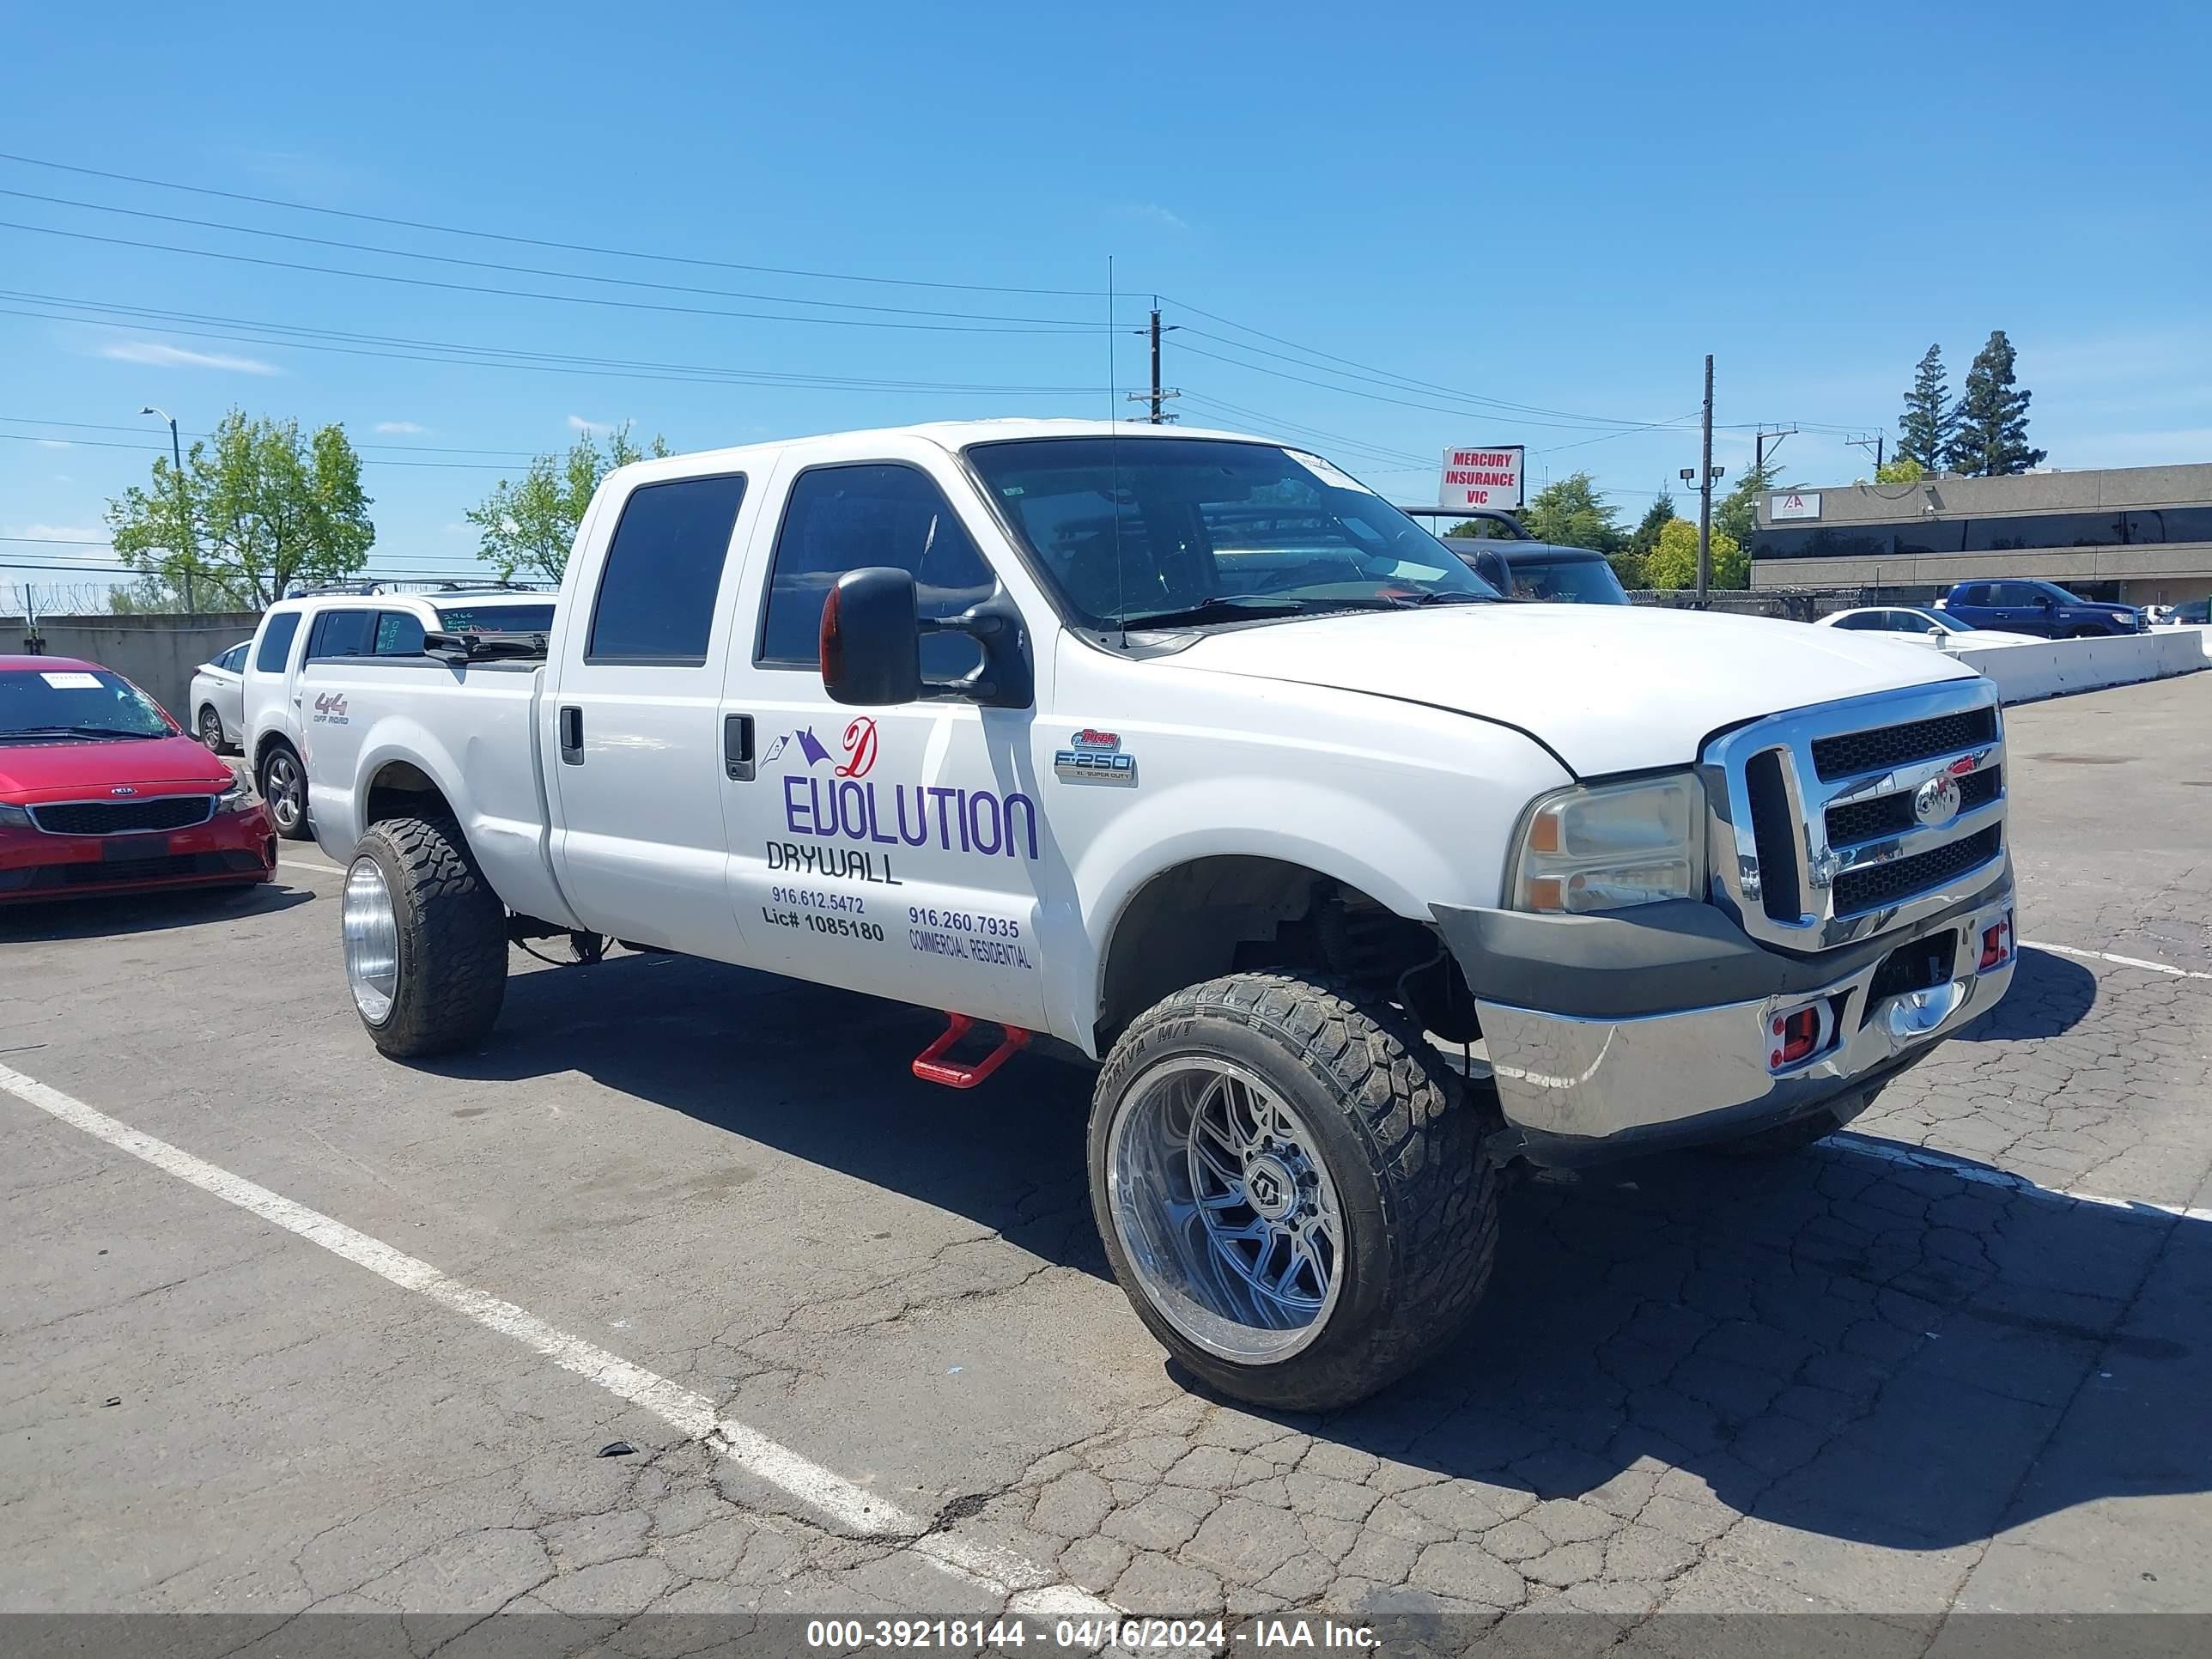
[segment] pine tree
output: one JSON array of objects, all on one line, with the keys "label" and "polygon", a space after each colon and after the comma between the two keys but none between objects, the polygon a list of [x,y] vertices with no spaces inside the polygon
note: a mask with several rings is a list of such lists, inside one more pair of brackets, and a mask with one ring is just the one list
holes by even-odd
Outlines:
[{"label": "pine tree", "polygon": [[2026,390],[2015,390],[2015,351],[2002,331],[1994,331],[1970,368],[1956,410],[1959,428],[1945,448],[1944,459],[1951,470],[1972,476],[2006,476],[2023,472],[2043,462],[2048,452],[2030,447],[2027,441],[2027,409],[2032,394]]},{"label": "pine tree", "polygon": [[1639,558],[1646,556],[1656,547],[1661,532],[1675,517],[1675,506],[1671,494],[1662,491],[1656,499],[1632,533],[1627,551]]},{"label": "pine tree", "polygon": [[1917,461],[1926,472],[1937,471],[1956,431],[1960,419],[1958,407],[1951,402],[1939,344],[1931,344],[1920,361],[1900,418],[1896,457]]}]

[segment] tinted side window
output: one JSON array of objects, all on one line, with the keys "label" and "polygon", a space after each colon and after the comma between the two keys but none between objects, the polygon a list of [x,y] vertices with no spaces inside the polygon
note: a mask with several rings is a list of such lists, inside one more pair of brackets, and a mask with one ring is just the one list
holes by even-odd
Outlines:
[{"label": "tinted side window", "polygon": [[249,647],[242,643],[225,653],[219,660],[218,665],[229,672],[239,672],[243,671]]},{"label": "tinted side window", "polygon": [[715,601],[745,485],[742,474],[641,485],[624,502],[603,568],[586,650],[588,661],[703,665],[712,629]]},{"label": "tinted side window", "polygon": [[372,648],[374,655],[419,655],[422,650],[426,631],[420,621],[411,615],[399,612],[382,612],[378,615]]},{"label": "tinted side window", "polygon": [[[994,574],[934,483],[922,471],[900,464],[820,467],[802,474],[794,483],[778,532],[758,661],[811,665],[817,663],[823,602],[838,576],[853,568],[888,565],[915,576],[920,616],[939,618],[957,614],[989,597],[995,586]],[[930,635],[921,641],[921,669],[929,678],[957,678],[980,665],[980,646],[963,635]]]},{"label": "tinted side window", "polygon": [[331,610],[318,617],[313,624],[305,659],[308,661],[328,658],[368,654],[374,613],[365,610]]},{"label": "tinted side window", "polygon": [[269,621],[255,655],[254,665],[258,672],[273,673],[284,672],[291,647],[297,632],[300,612],[281,612]]},{"label": "tinted side window", "polygon": [[2133,509],[2125,515],[2129,541],[2142,544],[2212,542],[2212,507]]},{"label": "tinted side window", "polygon": [[1978,583],[1965,586],[1956,590],[1950,602],[1953,605],[1974,607],[1988,605],[1990,602],[1989,585]]},{"label": "tinted side window", "polygon": [[1845,615],[1832,625],[1840,629],[1854,631],[1867,631],[1874,626],[1874,618],[1867,614]]}]

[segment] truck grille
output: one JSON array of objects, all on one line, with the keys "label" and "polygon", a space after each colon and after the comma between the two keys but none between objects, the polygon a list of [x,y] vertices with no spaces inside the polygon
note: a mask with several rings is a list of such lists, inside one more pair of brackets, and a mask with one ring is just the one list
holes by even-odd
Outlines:
[{"label": "truck grille", "polygon": [[1869,911],[1924,891],[1996,857],[2002,848],[2001,826],[1993,825],[1975,834],[1924,853],[1846,872],[1834,882],[1834,908],[1838,915],[1847,915]]},{"label": "truck grille", "polygon": [[[1713,824],[1713,895],[1756,938],[1796,950],[1822,950],[1913,921],[1966,895],[1965,882],[1986,880],[2004,850],[2002,726],[1993,688],[1978,679],[1960,680],[1768,717],[1724,734],[1707,745],[1703,768]],[[1945,776],[1959,787],[1959,808],[1945,823],[1923,823],[1915,811],[1916,795],[1929,781]]]},{"label": "truck grille", "polygon": [[210,795],[191,794],[120,802],[62,802],[32,807],[32,817],[39,830],[52,835],[95,836],[189,828],[206,822],[212,817],[215,798]]},{"label": "truck grille", "polygon": [[[1905,833],[1917,827],[1911,793],[1899,792],[1829,808],[1826,814],[1828,838],[1832,847],[1844,847]],[[1960,811],[1972,811],[1996,799],[2002,792],[2002,768],[1992,766],[1960,779]]]},{"label": "truck grille", "polygon": [[1881,728],[1856,732],[1814,740],[1810,746],[1818,778],[1827,781],[1890,768],[1994,742],[1996,730],[1996,709],[1990,708]]}]

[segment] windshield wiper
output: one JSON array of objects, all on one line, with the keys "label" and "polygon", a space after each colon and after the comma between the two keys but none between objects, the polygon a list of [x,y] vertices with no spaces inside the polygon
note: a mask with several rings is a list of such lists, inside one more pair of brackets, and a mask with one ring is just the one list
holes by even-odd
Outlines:
[{"label": "windshield wiper", "polygon": [[1501,602],[1502,598],[1459,590],[1427,590],[1414,597],[1396,601],[1401,605],[1411,607],[1456,604],[1487,604]]},{"label": "windshield wiper", "polygon": [[98,726],[45,726],[15,728],[0,732],[0,738],[150,738],[162,734],[128,729]]},{"label": "windshield wiper", "polygon": [[1306,609],[1306,602],[1291,599],[1261,595],[1219,596],[1184,610],[1133,615],[1121,620],[1121,626],[1150,629],[1248,620],[1262,617],[1294,615]]}]

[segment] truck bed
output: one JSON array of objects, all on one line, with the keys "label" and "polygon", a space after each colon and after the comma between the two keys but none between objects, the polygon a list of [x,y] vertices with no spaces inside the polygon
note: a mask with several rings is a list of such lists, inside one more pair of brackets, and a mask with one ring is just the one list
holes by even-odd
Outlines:
[{"label": "truck bed", "polygon": [[367,820],[372,791],[422,787],[423,775],[458,809],[468,844],[495,892],[511,908],[564,927],[575,924],[550,869],[549,811],[539,749],[542,662],[490,661],[457,665],[427,657],[325,659],[307,663],[299,679],[301,722],[311,823],[318,845],[337,862],[346,863]]}]

